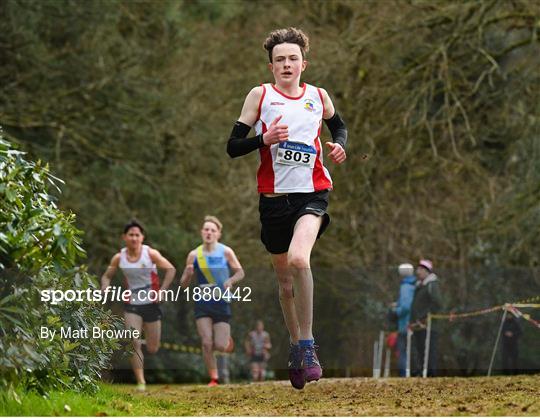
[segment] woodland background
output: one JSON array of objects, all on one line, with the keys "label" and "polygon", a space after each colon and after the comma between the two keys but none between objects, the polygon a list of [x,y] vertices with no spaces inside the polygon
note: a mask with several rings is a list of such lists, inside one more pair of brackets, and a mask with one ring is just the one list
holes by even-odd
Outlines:
[{"label": "woodland background", "polygon": [[[303,81],[326,88],[350,129],[347,162],[339,168],[328,162],[335,186],[330,199],[331,226],[316,246],[312,256],[316,280],[315,329],[324,365],[336,374],[364,372],[371,367],[372,342],[383,325],[386,305],[398,296],[397,264],[432,258],[446,297],[445,311],[469,310],[540,296],[539,245],[540,199],[540,3],[526,0],[458,1],[387,0],[375,1],[143,1],[1,0],[0,5],[0,121],[5,137],[34,159],[47,161],[53,174],[65,180],[57,202],[61,209],[76,214],[76,225],[82,231],[88,271],[100,276],[121,244],[121,228],[133,216],[141,220],[148,230],[147,243],[158,249],[181,270],[188,252],[198,244],[201,219],[206,213],[217,215],[224,223],[223,241],[234,249],[248,272],[244,284],[253,288],[252,303],[237,303],[232,332],[240,342],[257,317],[264,319],[274,339],[273,369],[283,368],[287,342],[268,256],[260,242],[255,173],[259,158],[254,154],[232,161],[225,152],[226,140],[251,87],[272,80],[262,43],[270,30],[295,25],[310,35],[311,49]],[[486,368],[500,317],[494,315],[442,326],[441,363],[449,373],[476,373]],[[164,340],[198,346],[190,304],[165,304]],[[164,350],[154,361],[156,380],[196,379],[201,370],[198,358]],[[522,360],[524,370],[540,370],[538,330],[523,321]],[[235,373],[240,375],[242,356],[237,353]]]}]

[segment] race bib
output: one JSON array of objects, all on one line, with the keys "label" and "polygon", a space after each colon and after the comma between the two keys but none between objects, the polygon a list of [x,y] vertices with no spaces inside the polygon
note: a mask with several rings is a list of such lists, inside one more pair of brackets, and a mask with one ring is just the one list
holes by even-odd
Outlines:
[{"label": "race bib", "polygon": [[279,143],[276,159],[276,163],[288,165],[301,166],[309,167],[313,169],[314,168],[317,152],[314,147],[301,143],[289,141]]}]

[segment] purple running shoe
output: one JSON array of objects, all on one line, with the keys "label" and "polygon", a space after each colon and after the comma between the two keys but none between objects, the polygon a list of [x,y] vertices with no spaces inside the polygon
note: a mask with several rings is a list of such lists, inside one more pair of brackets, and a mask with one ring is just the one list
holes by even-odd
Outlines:
[{"label": "purple running shoe", "polygon": [[290,344],[289,353],[288,364],[288,368],[289,378],[292,385],[296,389],[303,389],[305,385],[304,371],[302,368],[302,353],[300,347],[297,345]]},{"label": "purple running shoe", "polygon": [[317,346],[313,345],[313,346],[302,348],[302,364],[304,373],[304,377],[307,382],[315,381],[319,380],[322,376],[322,368],[318,359],[316,351]]}]

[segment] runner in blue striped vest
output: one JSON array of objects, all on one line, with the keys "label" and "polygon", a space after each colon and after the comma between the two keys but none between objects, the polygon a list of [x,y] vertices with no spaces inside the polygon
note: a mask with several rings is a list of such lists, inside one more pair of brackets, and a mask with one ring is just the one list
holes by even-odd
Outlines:
[{"label": "runner in blue striped vest", "polygon": [[203,357],[210,379],[209,387],[218,385],[218,373],[214,350],[224,352],[230,352],[233,348],[229,322],[231,317],[230,299],[226,297],[226,291],[231,291],[234,285],[244,278],[244,272],[233,250],[229,247],[218,242],[221,236],[222,224],[215,216],[205,216],[201,232],[203,243],[189,253],[180,283],[183,289],[187,287],[195,274],[200,292],[193,292],[193,299],[195,303],[195,315],[198,334],[201,339]]}]

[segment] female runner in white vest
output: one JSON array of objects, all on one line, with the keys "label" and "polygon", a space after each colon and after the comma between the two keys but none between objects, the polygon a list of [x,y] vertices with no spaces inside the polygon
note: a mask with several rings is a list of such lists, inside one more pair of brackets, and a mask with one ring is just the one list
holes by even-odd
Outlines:
[{"label": "female runner in white vest", "polygon": [[[339,165],[346,159],[345,146],[347,139],[346,126],[335,110],[332,101],[325,90],[300,82],[301,75],[307,65],[305,58],[309,45],[308,37],[300,30],[293,28],[272,31],[264,44],[270,60],[268,66],[275,80],[275,84],[263,84],[252,89],[246,97],[240,116],[233,129],[226,149],[231,157],[241,156],[258,149],[261,161],[257,174],[261,227],[261,240],[272,257],[273,264],[279,283],[279,294],[282,311],[291,341],[288,366],[291,384],[298,389],[302,389],[306,382],[318,380],[322,375],[322,370],[316,354],[312,331],[313,309],[313,280],[310,268],[310,255],[316,240],[324,231],[330,221],[327,211],[329,191],[333,188],[329,173],[323,165],[323,155],[320,138],[323,119],[330,130],[333,142],[326,142],[329,151],[328,157]],[[252,126],[256,133],[256,137],[246,138]]]},{"label": "female runner in white vest", "polygon": [[[124,228],[124,232],[122,236],[126,246],[118,253],[113,256],[109,266],[101,279],[101,287],[104,291],[110,284],[119,267],[124,275],[124,284],[132,293],[130,300],[125,300],[124,315],[126,329],[135,329],[144,333],[147,352],[152,355],[158,351],[160,343],[162,314],[159,305],[159,299],[155,300],[155,294],[159,295],[159,290],[166,290],[172,282],[176,271],[172,264],[156,250],[144,244],[144,230],[140,223],[132,219]],[[134,353],[131,359],[131,364],[137,383],[137,390],[145,391],[144,364],[144,358],[141,340],[133,340]],[[157,268],[165,270],[165,277],[160,288]],[[151,289],[156,292],[148,293]]]}]

